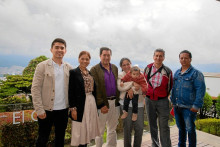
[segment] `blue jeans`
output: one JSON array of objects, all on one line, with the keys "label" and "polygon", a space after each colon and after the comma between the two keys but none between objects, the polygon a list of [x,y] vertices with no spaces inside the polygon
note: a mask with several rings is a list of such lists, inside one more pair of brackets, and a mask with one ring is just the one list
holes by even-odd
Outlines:
[{"label": "blue jeans", "polygon": [[187,132],[188,134],[189,147],[196,147],[196,133],[195,122],[197,113],[195,112],[189,111],[191,110],[187,108],[183,108],[176,106],[174,106],[174,110],[176,122],[177,126],[179,130],[179,140],[178,147],[186,147],[186,142]]}]

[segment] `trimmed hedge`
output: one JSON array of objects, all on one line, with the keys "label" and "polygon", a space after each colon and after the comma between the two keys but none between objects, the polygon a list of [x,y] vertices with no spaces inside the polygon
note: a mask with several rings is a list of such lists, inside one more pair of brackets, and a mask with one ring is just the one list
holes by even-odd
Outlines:
[{"label": "trimmed hedge", "polygon": [[25,122],[25,123],[17,125],[9,124],[2,126],[1,143],[6,147],[25,146],[34,146],[36,138],[37,138],[37,131],[38,127],[37,122]]},{"label": "trimmed hedge", "polygon": [[[38,134],[38,123],[36,122],[27,122],[16,125],[10,124],[9,124],[1,126],[0,131],[1,129],[0,139],[1,145],[5,147],[14,147],[19,146],[26,147],[35,146],[36,141]],[[71,121],[69,121],[68,124],[65,137],[65,143],[68,144],[70,143],[71,135]],[[54,132],[54,128],[52,128],[51,134],[49,138],[48,145],[49,146],[53,146],[54,142],[55,135]]]},{"label": "trimmed hedge", "polygon": [[200,119],[196,121],[196,127],[197,129],[202,131],[205,132],[215,135],[220,136],[220,119],[210,118],[206,119]]}]

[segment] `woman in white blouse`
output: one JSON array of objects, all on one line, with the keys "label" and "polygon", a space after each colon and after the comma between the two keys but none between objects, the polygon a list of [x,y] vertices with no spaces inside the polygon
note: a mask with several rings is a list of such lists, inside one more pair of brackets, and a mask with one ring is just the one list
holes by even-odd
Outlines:
[{"label": "woman in white blouse", "polygon": [[[124,138],[124,147],[131,147],[132,145],[131,141],[132,125],[134,128],[134,139],[133,146],[136,147],[141,147],[143,131],[144,123],[144,98],[142,94],[139,95],[138,108],[138,114],[137,121],[132,121],[132,104],[130,100],[130,102],[128,112],[128,116],[123,120]],[[126,73],[130,71],[131,67],[131,63],[130,59],[126,58],[122,58],[120,61],[120,67],[122,68],[122,72],[119,73],[117,83],[118,89],[120,92],[120,99],[119,103],[121,104],[121,108],[123,111],[123,99],[126,98],[132,98],[133,96],[133,90],[130,88],[134,85],[138,90],[140,87],[141,86],[137,84],[132,82],[125,82],[123,87],[120,86],[121,80],[126,74]]]}]

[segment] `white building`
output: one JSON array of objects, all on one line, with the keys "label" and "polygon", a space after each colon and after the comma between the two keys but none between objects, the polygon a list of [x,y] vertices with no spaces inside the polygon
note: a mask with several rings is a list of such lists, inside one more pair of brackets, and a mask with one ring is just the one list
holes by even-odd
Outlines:
[{"label": "white building", "polygon": [[220,94],[220,73],[203,73],[205,78],[206,88],[206,92],[207,92],[213,97],[218,97]]}]

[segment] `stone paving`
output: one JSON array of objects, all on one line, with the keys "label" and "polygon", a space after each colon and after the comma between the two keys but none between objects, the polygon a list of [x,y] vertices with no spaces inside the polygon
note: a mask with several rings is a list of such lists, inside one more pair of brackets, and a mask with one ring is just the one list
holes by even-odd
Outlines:
[{"label": "stone paving", "polygon": [[[172,146],[174,147],[178,147],[178,133],[173,133],[175,134],[171,134],[171,138]],[[203,141],[198,140],[197,143],[197,147],[215,147],[207,143],[201,142]],[[142,142],[142,147],[151,147],[151,140],[149,136],[148,140]],[[187,141],[187,145],[188,147],[188,143]]]},{"label": "stone paving", "polygon": [[[200,131],[197,130],[197,147],[220,147],[220,137],[213,135]],[[170,129],[171,138],[172,144],[173,147],[177,147],[178,145],[178,129],[175,124],[175,126],[172,126]],[[150,133],[144,133],[144,135],[142,137],[142,147],[151,147],[151,142]],[[117,141],[117,147],[122,147],[124,146],[123,139],[121,139]],[[103,143],[103,147],[106,147],[105,143],[104,145]],[[91,146],[89,147],[95,147],[95,145]],[[187,147],[188,145],[188,140],[187,142]]]},{"label": "stone paving", "polygon": [[[197,147],[220,147],[220,137],[215,136],[207,133],[203,132],[197,130]],[[171,139],[172,145],[173,147],[177,147],[178,145],[178,128],[176,126],[172,126],[170,132],[171,130]],[[151,142],[150,133],[149,133],[145,135],[143,135],[142,147],[151,147]],[[188,139],[187,141],[187,147],[188,145]]]}]

